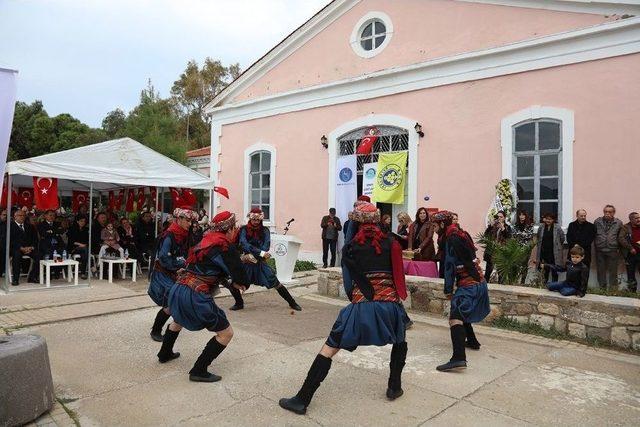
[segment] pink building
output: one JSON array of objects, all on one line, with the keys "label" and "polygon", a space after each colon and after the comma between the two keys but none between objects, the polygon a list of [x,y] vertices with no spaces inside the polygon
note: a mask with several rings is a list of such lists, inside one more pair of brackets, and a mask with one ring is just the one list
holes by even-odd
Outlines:
[{"label": "pink building", "polygon": [[[573,220],[575,209],[586,208],[593,222],[606,202],[614,204],[625,223],[628,212],[640,209],[639,169],[635,161],[640,155],[640,129],[635,121],[640,117],[640,23],[638,2],[527,0],[334,0],[261,58],[213,100],[207,109],[212,118],[211,174],[232,193],[230,201],[215,196],[214,207],[246,214],[253,204],[264,207],[272,231],[281,232],[286,220],[296,218],[291,232],[304,239],[303,257],[318,260],[321,249],[319,220],[336,202],[336,163],[340,156],[352,154],[365,130],[374,125],[381,135],[371,156],[358,156],[359,186],[361,182],[361,165],[375,160],[381,151],[408,151],[408,171],[404,205],[379,206],[390,214],[406,210],[412,217],[419,206],[444,208],[459,212],[462,223],[473,235],[483,229],[487,209],[495,194],[494,185],[503,177],[517,184],[521,206],[537,216],[546,211],[556,212],[563,227]],[[420,123],[424,138],[414,129]],[[327,149],[320,143],[326,135]]]}]

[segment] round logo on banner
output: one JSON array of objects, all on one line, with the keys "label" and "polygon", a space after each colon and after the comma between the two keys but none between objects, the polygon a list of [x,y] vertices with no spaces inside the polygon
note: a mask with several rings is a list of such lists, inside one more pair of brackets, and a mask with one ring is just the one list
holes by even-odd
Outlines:
[{"label": "round logo on banner", "polygon": [[284,244],[280,243],[279,243],[275,245],[274,249],[274,253],[278,256],[283,256],[287,254],[286,246]]},{"label": "round logo on banner", "polygon": [[375,168],[368,168],[365,173],[366,178],[371,179],[373,179],[375,176],[376,172]]},{"label": "round logo on banner", "polygon": [[379,172],[377,181],[381,189],[388,191],[393,190],[397,188],[401,185],[403,180],[402,173],[402,169],[398,165],[394,164],[388,164]]},{"label": "round logo on banner", "polygon": [[349,182],[352,179],[353,173],[351,169],[347,167],[345,167],[340,171],[339,176],[341,181],[347,183],[345,182]]}]

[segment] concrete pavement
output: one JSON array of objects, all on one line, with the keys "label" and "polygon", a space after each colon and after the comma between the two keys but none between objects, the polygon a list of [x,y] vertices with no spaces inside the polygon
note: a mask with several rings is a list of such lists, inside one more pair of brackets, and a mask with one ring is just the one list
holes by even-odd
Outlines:
[{"label": "concrete pavement", "polygon": [[[592,350],[580,345],[555,341],[487,328],[478,328],[482,351],[468,352],[469,368],[461,373],[438,373],[434,367],[450,357],[449,333],[444,319],[415,316],[416,324],[408,333],[409,352],[403,377],[405,394],[395,402],[386,402],[385,394],[390,348],[363,347],[352,353],[342,352],[336,356],[331,372],[317,393],[306,416],[292,415],[278,407],[277,399],[296,394],[314,357],[324,340],[343,302],[319,297],[308,287],[292,289],[303,308],[302,312],[292,312],[274,291],[247,295],[245,311],[227,312],[236,333],[230,346],[212,366],[212,370],[224,378],[220,383],[197,384],[188,382],[187,373],[211,333],[182,331],[175,347],[183,356],[162,366],[154,356],[160,346],[149,338],[148,332],[156,310],[152,308],[36,326],[15,333],[35,332],[46,337],[58,396],[72,401],[66,405],[76,412],[82,425],[230,425],[237,426],[318,425],[479,426],[560,425],[636,425],[640,412],[640,357],[608,350]],[[232,304],[230,298],[222,298],[219,303],[225,308]]]}]

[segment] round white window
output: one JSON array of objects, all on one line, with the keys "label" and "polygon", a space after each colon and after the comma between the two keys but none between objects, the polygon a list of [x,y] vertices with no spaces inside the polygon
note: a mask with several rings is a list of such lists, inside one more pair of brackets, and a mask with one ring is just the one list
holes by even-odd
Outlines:
[{"label": "round white window", "polygon": [[353,49],[358,55],[364,58],[370,58],[380,53],[388,44],[393,34],[393,27],[390,18],[385,14],[381,12],[370,12],[359,20],[352,33],[350,42]]}]

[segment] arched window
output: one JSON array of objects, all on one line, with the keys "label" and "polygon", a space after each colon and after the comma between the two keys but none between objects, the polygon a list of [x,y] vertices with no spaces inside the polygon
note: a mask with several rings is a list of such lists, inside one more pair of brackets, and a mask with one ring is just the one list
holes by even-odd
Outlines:
[{"label": "arched window", "polygon": [[575,118],[572,110],[554,107],[534,105],[503,118],[501,125],[502,165],[502,178],[511,179],[517,188],[518,196],[518,207],[531,213],[535,221],[541,221],[540,216],[548,212],[556,215],[559,224],[566,228],[573,218],[573,151]]},{"label": "arched window", "polygon": [[268,151],[258,151],[251,154],[249,160],[249,209],[252,207],[259,207],[264,213],[265,221],[271,221],[271,213],[271,153]]},{"label": "arched window", "polygon": [[513,179],[517,189],[518,197],[518,208],[527,211],[534,218],[539,218],[546,213],[551,213],[559,219],[562,211],[562,125],[559,121],[548,119],[540,119],[520,123],[513,127]]}]

